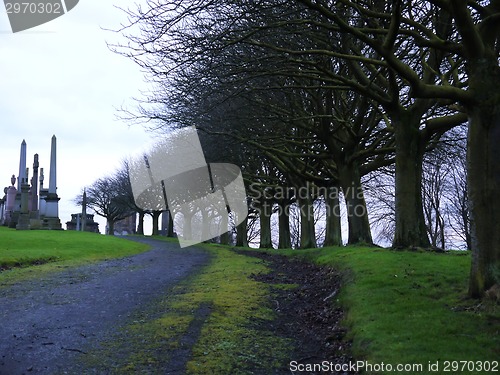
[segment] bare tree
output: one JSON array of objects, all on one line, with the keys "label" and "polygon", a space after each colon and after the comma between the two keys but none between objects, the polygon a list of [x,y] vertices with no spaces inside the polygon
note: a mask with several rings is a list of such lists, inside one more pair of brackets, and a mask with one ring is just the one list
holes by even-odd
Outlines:
[{"label": "bare tree", "polygon": [[446,184],[449,172],[449,165],[442,161],[442,154],[438,153],[434,153],[426,156],[424,163],[423,184],[423,191],[422,198],[427,230],[432,246],[435,248],[445,249],[445,226],[444,205],[443,201],[445,197],[444,192],[447,187]]},{"label": "bare tree", "polygon": [[450,241],[454,246],[458,246],[459,248],[472,249],[471,230],[471,220],[470,211],[467,193],[467,178],[466,145],[463,139],[455,147],[456,152],[450,157],[450,170],[448,176],[448,187],[445,195],[447,199],[445,209],[445,214],[451,230]]},{"label": "bare tree", "polygon": [[124,187],[123,185],[129,183],[115,176],[100,178],[86,188],[87,200],[87,204],[96,214],[105,218],[107,222],[107,235],[114,235],[114,224],[118,221],[123,219],[135,213],[126,202],[123,195],[121,193]]},{"label": "bare tree", "polygon": [[[144,67],[160,90],[146,101],[161,105],[159,110],[141,112],[142,117],[161,120],[172,126],[187,124],[208,118],[224,120],[224,113],[231,113],[222,130],[226,133],[231,127],[251,129],[238,135],[249,144],[262,145],[260,149],[282,172],[299,179],[301,184],[334,177],[332,163],[323,163],[327,149],[307,124],[326,113],[318,110],[302,121],[291,122],[285,113],[270,120],[264,116],[249,116],[264,96],[253,95],[266,87],[277,92],[300,87],[301,94],[293,98],[294,108],[305,108],[318,87],[322,90],[353,90],[371,99],[384,113],[387,131],[395,134],[395,226],[394,247],[430,246],[422,205],[422,165],[427,146],[452,127],[469,119],[468,156],[468,188],[472,219],[471,241],[473,252],[469,293],[476,298],[494,284],[500,258],[500,200],[496,199],[500,178],[500,164],[497,159],[500,136],[500,97],[497,93],[500,82],[499,51],[499,27],[500,0],[484,1],[447,0],[413,1],[349,0],[334,2],[310,0],[298,0],[290,2],[188,1],[171,0],[164,2],[151,1],[147,10],[130,13],[133,25],[140,23],[143,35],[129,37],[131,42],[124,53]],[[241,113],[246,121],[236,122]]]},{"label": "bare tree", "polygon": [[[498,148],[500,144],[500,98],[497,94],[500,83],[499,55],[500,51],[500,0],[476,1],[454,0],[406,2],[401,1],[385,2],[374,2],[375,9],[364,1],[341,1],[355,16],[350,23],[340,13],[334,11],[324,3],[307,0],[299,1],[329,18],[334,25],[381,56],[390,68],[392,74],[396,74],[408,83],[408,90],[412,96],[425,100],[439,99],[452,104],[457,102],[461,105],[460,110],[467,115],[469,123],[468,147],[468,194],[472,219],[471,238],[473,257],[469,287],[469,294],[473,297],[481,297],[488,288],[495,284],[500,262],[500,200],[496,197],[500,187],[500,164],[498,160]],[[397,54],[401,48],[413,44],[411,51],[420,57],[425,65],[420,70]],[[415,139],[410,136],[405,148],[409,151],[416,148]],[[396,215],[398,212],[398,200],[406,198],[396,191]],[[406,132],[415,133],[415,128],[399,125]],[[428,21],[431,14],[440,23],[433,25]],[[396,179],[404,177],[400,172],[396,161]],[[414,161],[409,153],[405,154],[406,163]],[[462,61],[466,70],[457,70]],[[376,6],[385,4],[386,8],[381,11]],[[396,226],[400,225],[401,218],[396,217]],[[402,120],[412,122],[406,115]],[[448,67],[442,65],[442,61],[447,61]],[[388,76],[393,83],[394,77]],[[457,119],[461,121],[460,112]]]},{"label": "bare tree", "polygon": [[394,240],[395,226],[395,210],[394,165],[383,169],[379,169],[364,176],[363,183],[366,189],[367,203],[370,214],[370,220],[376,234],[376,242],[385,246],[389,245]]}]

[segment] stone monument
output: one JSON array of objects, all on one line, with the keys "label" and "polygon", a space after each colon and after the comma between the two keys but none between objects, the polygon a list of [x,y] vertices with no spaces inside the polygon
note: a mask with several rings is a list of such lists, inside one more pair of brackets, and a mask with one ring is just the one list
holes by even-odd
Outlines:
[{"label": "stone monument", "polygon": [[14,208],[10,216],[9,227],[16,228],[19,217],[19,215],[21,208],[21,187],[26,177],[26,163],[27,145],[24,139],[22,140],[20,151],[19,174],[18,173],[16,194]]},{"label": "stone monument", "polygon": [[17,178],[17,188],[15,187],[16,179],[14,174],[11,179],[11,186],[4,188],[5,196],[0,199],[0,224],[21,230],[32,229],[62,229],[59,217],[58,206],[59,198],[57,194],[56,176],[56,137],[53,135],[51,146],[49,189],[43,188],[44,176],[43,168],[40,168],[40,176],[38,175],[39,167],[39,159],[38,154],[34,154],[33,171],[33,177],[29,180],[29,171],[26,167],[26,161],[27,147],[25,139],[21,144],[19,170],[19,174]]},{"label": "stone monument", "polygon": [[30,188],[27,177],[29,173],[27,168],[25,174],[21,180],[21,204],[17,222],[16,227],[17,230],[30,230],[30,216],[28,207],[29,203],[29,192]]},{"label": "stone monument", "polygon": [[45,217],[46,207],[45,197],[48,195],[48,189],[43,187],[44,179],[44,168],[40,168],[39,187],[39,217],[41,220]]},{"label": "stone monument", "polygon": [[[66,222],[66,230],[83,231],[95,233],[100,233],[99,227],[99,223],[95,222],[93,214],[86,214],[84,219],[81,213],[71,214],[71,221]],[[81,226],[84,220],[86,222],[85,227]]]},{"label": "stone monument", "polygon": [[1,199],[0,197],[0,226],[4,225],[5,207],[6,195],[8,187],[4,188],[4,195]]},{"label": "stone monument", "polygon": [[60,199],[57,194],[57,186],[56,179],[57,175],[56,170],[56,138],[54,134],[51,141],[50,173],[49,176],[49,186],[47,195],[44,197],[45,203],[45,215],[42,220],[42,229],[58,230],[62,229],[61,223],[59,218],[58,203]]},{"label": "stone monument", "polygon": [[31,187],[29,197],[30,224],[31,229],[40,229],[41,225],[39,207],[38,182],[39,177],[38,175],[39,165],[38,154],[34,154],[33,171],[33,175],[31,179]]},{"label": "stone monument", "polygon": [[33,171],[33,175],[31,179],[30,197],[29,208],[30,212],[36,212],[38,215],[38,181],[39,175],[38,177],[39,165],[38,154],[34,154]]},{"label": "stone monument", "polygon": [[16,180],[15,174],[11,176],[11,186],[7,187],[5,190],[6,197],[5,197],[4,220],[3,226],[4,225],[11,227],[12,215],[14,210],[16,197],[17,195],[17,190],[15,186]]},{"label": "stone monument", "polygon": [[86,230],[87,222],[87,214],[86,210],[87,206],[87,200],[86,189],[84,188],[83,196],[82,198],[82,202],[81,227],[81,231],[85,231]]}]

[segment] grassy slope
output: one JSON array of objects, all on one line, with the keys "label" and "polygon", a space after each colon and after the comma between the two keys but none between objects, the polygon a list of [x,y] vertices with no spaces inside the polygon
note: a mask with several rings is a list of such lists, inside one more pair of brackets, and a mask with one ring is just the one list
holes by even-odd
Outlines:
[{"label": "grassy slope", "polygon": [[470,255],[464,252],[432,253],[402,251],[398,252],[385,249],[348,247],[304,251],[286,251],[290,255],[299,255],[319,264],[341,268],[345,273],[345,285],[339,297],[340,301],[348,310],[346,324],[350,329],[350,336],[354,342],[355,357],[374,363],[411,363],[427,365],[439,361],[442,369],[443,361],[480,360],[497,360],[500,354],[499,317],[498,304],[465,299],[470,262]]},{"label": "grassy slope", "polygon": [[[375,363],[409,363],[424,364],[442,361],[479,360],[496,360],[500,353],[498,305],[465,299],[470,259],[469,254],[460,252],[443,254],[415,252],[396,252],[384,249],[348,247],[301,251],[279,251],[285,254],[304,257],[310,261],[345,270],[345,285],[338,298],[348,311],[346,322],[354,343],[355,357]],[[188,364],[189,373],[202,373],[208,369],[221,373],[243,372],[259,362],[264,366],[273,366],[268,353],[284,360],[287,343],[273,337],[271,332],[258,330],[251,325],[254,318],[267,320],[272,318],[272,312],[264,304],[266,294],[270,292],[267,286],[248,277],[253,273],[266,272],[266,268],[254,259],[236,253],[226,248],[209,246],[214,257],[212,263],[177,290],[174,303],[164,307],[166,313],[155,321],[142,322],[130,328],[140,332],[145,339],[138,343],[140,350],[131,354],[128,370],[132,372],[143,365],[164,360],[150,355],[150,349],[157,353],[159,348],[149,348],[144,342],[155,343],[174,350],[194,317],[194,313],[202,304],[210,306],[211,313],[202,328],[200,337],[194,348],[192,360]],[[143,245],[118,239],[88,233],[31,231],[21,232],[0,228],[0,265],[28,265],[38,261],[58,261],[35,267],[17,268],[7,272],[0,272],[0,283],[5,285],[9,278],[30,277],[61,266],[132,254],[144,250]]]},{"label": "grassy slope", "polygon": [[[355,358],[374,364],[420,364],[424,366],[422,373],[430,373],[426,366],[439,360],[440,374],[446,361],[492,361],[498,359],[500,343],[498,305],[465,299],[470,255],[463,252],[437,253],[393,251],[385,249],[348,247],[301,251],[279,251],[290,256],[299,256],[321,265],[343,269],[345,284],[337,299],[349,311],[344,325],[349,326]],[[193,358],[188,364],[188,373],[196,374],[211,373],[226,374],[251,372],[259,362],[270,368],[287,363],[287,342],[272,336],[272,332],[256,330],[251,321],[273,318],[265,304],[265,294],[271,292],[267,286],[249,279],[251,273],[266,272],[265,267],[252,259],[220,246],[207,246],[214,256],[212,264],[177,290],[174,303],[165,305],[164,310],[168,312],[159,319],[138,324],[134,328],[143,334],[138,346],[140,350],[129,357],[129,365],[119,371],[138,371],[146,366],[157,365],[164,360],[165,352],[143,344],[163,342],[165,348],[176,349],[194,318],[194,313],[202,303],[210,305],[212,312],[202,328],[200,336],[193,350]],[[277,359],[274,363],[268,360],[273,356]],[[476,373],[465,370],[457,373]],[[150,353],[162,353],[159,357]]]},{"label": "grassy slope", "polygon": [[[90,233],[85,233],[73,231],[18,231],[0,226],[0,269],[15,267],[8,271],[0,272],[0,283],[4,284],[9,279],[35,276],[39,272],[43,272],[66,266],[82,264],[88,262],[131,255],[146,250],[148,246],[118,238]],[[34,264],[43,264],[35,267],[26,267]]]}]

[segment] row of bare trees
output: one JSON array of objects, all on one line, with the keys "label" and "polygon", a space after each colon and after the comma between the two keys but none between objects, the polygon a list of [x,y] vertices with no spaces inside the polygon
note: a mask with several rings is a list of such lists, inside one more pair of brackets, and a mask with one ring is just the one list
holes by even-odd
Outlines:
[{"label": "row of bare trees", "polygon": [[[145,216],[148,215],[152,217],[152,235],[159,235],[159,221],[160,215],[165,211],[161,208],[149,207],[146,209],[137,205],[133,193],[129,173],[129,161],[123,161],[121,165],[114,173],[101,177],[85,188],[87,208],[92,209],[94,213],[106,219],[108,235],[114,235],[115,231],[115,223],[136,214],[138,219],[137,223],[136,234],[144,235],[144,224]],[[174,236],[172,218],[169,217],[165,235],[170,236]],[[74,198],[75,204],[82,205],[83,201],[83,192]]]},{"label": "row of bare trees", "polygon": [[[465,159],[465,146],[460,141],[459,134],[454,134],[452,154],[449,147],[444,152],[442,145],[426,155],[423,182],[423,205],[427,231],[433,248],[470,249],[470,221],[467,198]],[[297,204],[297,193],[288,187],[276,185],[280,190],[269,188],[264,193],[268,198],[269,204],[262,208],[259,198],[249,202],[250,218],[239,228],[245,230],[245,241],[236,245],[243,246],[250,244],[266,248],[301,248],[300,209]],[[138,215],[137,234],[144,234],[144,219],[147,214],[153,218],[152,235],[159,235],[159,216],[164,212],[161,207],[146,209],[139,207],[134,199],[130,183],[128,162],[123,162],[121,167],[111,175],[99,178],[87,188],[87,206],[100,216],[107,220],[108,234],[114,234],[114,223],[131,215]],[[363,182],[367,197],[367,207],[378,242],[389,243],[394,234],[394,174],[378,170],[365,178]],[[318,246],[342,245],[342,234],[338,230],[341,225],[334,225],[335,236],[331,236],[328,244],[328,232],[333,230],[327,227],[328,216],[333,214],[337,219],[347,221],[347,211],[340,201],[341,192],[331,191],[338,199],[328,201],[323,195],[316,196],[313,201],[312,214],[314,218],[311,235]],[[230,244],[236,244],[237,229],[232,236],[222,236],[219,241]],[[250,183],[249,195],[259,196],[261,192],[259,184]],[[169,227],[165,234],[170,236],[174,235],[173,218],[169,218]],[[82,193],[74,200],[78,205],[82,204]]]},{"label": "row of bare trees", "polygon": [[[134,60],[143,68],[153,88],[136,113],[128,114],[134,119],[145,119],[159,131],[194,125],[210,139],[224,139],[224,153],[220,147],[210,154],[212,158],[233,162],[241,166],[255,194],[252,198],[259,212],[261,246],[270,246],[270,219],[273,208],[279,206],[282,214],[292,202],[300,211],[300,247],[314,247],[316,243],[314,224],[314,202],[322,198],[328,207],[334,207],[340,191],[345,203],[348,222],[348,243],[373,243],[364,182],[385,169],[394,181],[394,227],[392,246],[397,248],[442,246],[445,241],[443,198],[445,170],[441,170],[441,156],[428,156],[427,152],[440,149],[449,154],[452,146],[440,141],[449,130],[468,121],[467,158],[467,199],[471,220],[470,236],[466,241],[473,250],[469,294],[477,297],[494,284],[500,260],[500,200],[495,196],[500,187],[500,165],[497,154],[500,141],[499,50],[500,0],[482,1],[448,0],[411,1],[353,0],[268,0],[246,1],[150,0],[145,7],[127,11],[130,23],[122,29],[128,44],[112,46],[114,50]],[[340,218],[331,210],[327,210],[325,244],[339,243]],[[263,193],[284,188],[301,193],[291,197]],[[286,231],[287,214],[279,215],[280,228]]]}]

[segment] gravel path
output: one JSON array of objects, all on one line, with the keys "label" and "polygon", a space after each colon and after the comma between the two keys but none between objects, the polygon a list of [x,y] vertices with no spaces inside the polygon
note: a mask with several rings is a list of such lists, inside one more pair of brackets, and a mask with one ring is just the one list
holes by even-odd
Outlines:
[{"label": "gravel path", "polygon": [[151,304],[170,288],[208,262],[210,256],[202,250],[192,247],[181,249],[175,244],[144,238],[133,239],[153,246],[150,251],[134,256],[65,270],[40,279],[26,281],[7,288],[0,288],[0,375],[37,374],[73,374],[78,367],[74,360],[77,355],[96,347],[100,341],[110,336],[126,324],[135,313]]}]

